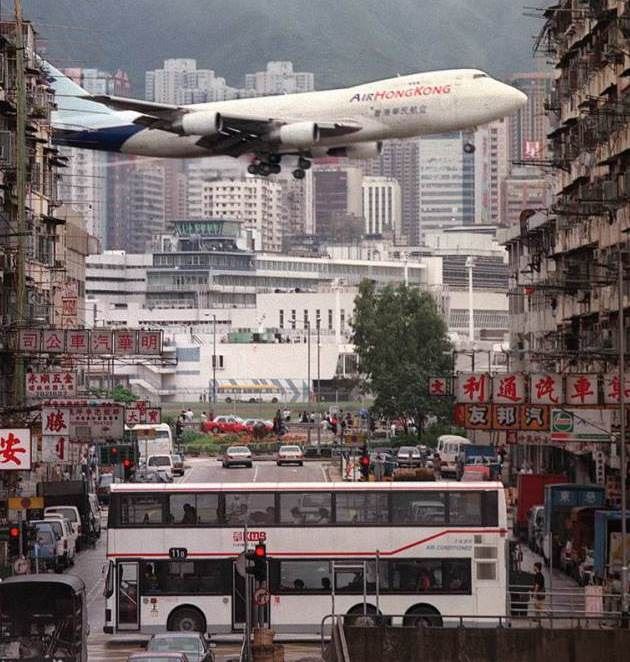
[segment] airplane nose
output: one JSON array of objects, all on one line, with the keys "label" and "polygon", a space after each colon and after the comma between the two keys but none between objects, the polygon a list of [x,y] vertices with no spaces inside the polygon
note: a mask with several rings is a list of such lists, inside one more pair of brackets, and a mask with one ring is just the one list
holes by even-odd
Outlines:
[{"label": "airplane nose", "polygon": [[528,100],[528,96],[521,91],[509,85],[503,85],[502,94],[503,102],[509,112],[516,112],[526,104]]}]

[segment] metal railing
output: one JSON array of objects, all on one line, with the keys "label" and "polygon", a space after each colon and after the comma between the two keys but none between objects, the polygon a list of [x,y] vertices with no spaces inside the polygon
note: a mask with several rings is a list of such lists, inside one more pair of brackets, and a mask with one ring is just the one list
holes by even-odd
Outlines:
[{"label": "metal railing", "polygon": [[371,611],[366,615],[361,613],[329,614],[322,619],[320,626],[320,646],[323,654],[327,640],[331,639],[334,628],[341,624],[345,627],[383,627],[441,629],[470,629],[493,628],[516,629],[602,629],[610,630],[629,626],[620,611],[612,611],[599,614],[560,612],[555,613],[541,612],[534,615],[452,615],[433,613],[418,614],[414,613],[400,614],[388,614]]}]

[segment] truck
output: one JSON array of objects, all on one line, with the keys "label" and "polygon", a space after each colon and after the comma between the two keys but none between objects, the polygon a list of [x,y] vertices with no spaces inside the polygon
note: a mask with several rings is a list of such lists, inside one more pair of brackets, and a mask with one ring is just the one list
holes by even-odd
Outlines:
[{"label": "truck", "polygon": [[[595,512],[594,535],[594,575],[601,582],[605,580],[611,572],[620,572],[622,556],[621,547],[621,512],[617,510],[599,510]],[[630,551],[630,518],[630,514],[626,520],[627,533],[626,538],[626,548]]]},{"label": "truck", "polygon": [[594,508],[604,508],[606,498],[604,486],[596,485],[565,483],[544,485],[544,529],[543,548],[544,556],[554,568],[558,568],[560,564],[560,555],[571,535],[571,515],[574,509],[583,507]]},{"label": "truck", "polygon": [[558,474],[519,474],[517,481],[517,510],[513,525],[514,535],[522,540],[526,540],[528,535],[528,514],[531,508],[535,506],[542,506],[544,502],[544,488],[546,484],[565,483],[567,479],[566,476]]},{"label": "truck", "polygon": [[487,480],[499,480],[501,472],[501,464],[498,459],[497,450],[494,445],[484,445],[471,444],[467,445],[462,445],[459,458],[457,477],[460,481],[467,467],[471,467],[471,471],[474,465],[482,465],[488,468],[490,476]]},{"label": "truck", "polygon": [[138,424],[126,430],[126,435],[130,435],[130,437],[133,441],[137,441],[137,447],[140,459],[146,461],[147,457],[151,455],[162,454],[174,454],[174,445],[172,432],[170,426],[164,422],[159,424]]},{"label": "truck", "polygon": [[95,495],[90,495],[88,482],[81,480],[72,480],[68,481],[55,481],[38,483],[37,495],[44,498],[44,508],[55,506],[74,506],[78,509],[81,520],[80,528],[78,532],[80,548],[94,540],[100,535],[100,521],[97,521],[98,516],[93,503],[96,499]]}]

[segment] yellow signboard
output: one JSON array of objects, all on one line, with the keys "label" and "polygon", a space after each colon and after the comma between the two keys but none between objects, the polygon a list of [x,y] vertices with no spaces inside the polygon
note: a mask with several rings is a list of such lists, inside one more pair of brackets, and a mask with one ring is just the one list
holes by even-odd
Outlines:
[{"label": "yellow signboard", "polygon": [[44,501],[43,497],[13,497],[8,499],[8,510],[19,510],[40,509],[44,509]]}]

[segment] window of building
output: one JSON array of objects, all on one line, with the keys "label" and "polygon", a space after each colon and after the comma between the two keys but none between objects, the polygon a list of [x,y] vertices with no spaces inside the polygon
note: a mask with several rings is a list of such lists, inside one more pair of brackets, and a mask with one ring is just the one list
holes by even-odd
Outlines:
[{"label": "window of building", "polygon": [[317,309],[316,312],[316,328],[319,329],[320,329],[321,325],[321,313],[320,309]]},{"label": "window of building", "polygon": [[279,313],[279,328],[282,329],[284,328],[284,310],[280,310]]},{"label": "window of building", "polygon": [[333,322],[333,311],[334,310],[330,309],[328,311],[328,328],[329,330],[333,330],[334,327]]},{"label": "window of building", "polygon": [[291,310],[291,327],[292,329],[296,329],[296,310]]},{"label": "window of building", "polygon": [[304,309],[303,313],[304,327],[306,329],[309,323],[309,314],[307,309]]},{"label": "window of building", "polygon": [[345,331],[345,310],[341,308],[340,313],[340,331],[343,332]]}]

